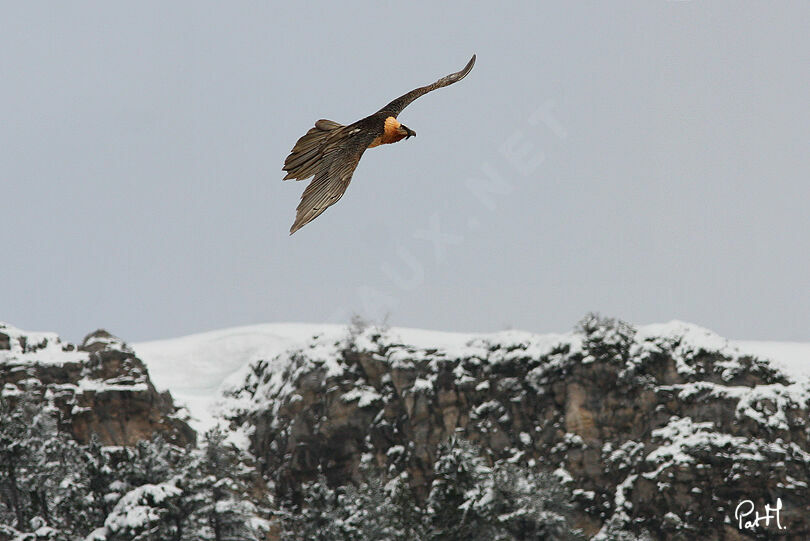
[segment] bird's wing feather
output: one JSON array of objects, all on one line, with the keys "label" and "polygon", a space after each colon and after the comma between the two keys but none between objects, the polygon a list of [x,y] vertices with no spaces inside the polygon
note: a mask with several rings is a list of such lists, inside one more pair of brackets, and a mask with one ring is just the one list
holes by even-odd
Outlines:
[{"label": "bird's wing feather", "polygon": [[313,175],[323,153],[332,141],[345,136],[345,126],[331,120],[319,119],[307,133],[298,140],[286,160],[283,169],[287,174],[284,179],[290,179],[303,180]]},{"label": "bird's wing feather", "polygon": [[463,79],[472,69],[476,59],[474,54],[465,67],[460,71],[446,76],[429,85],[417,88],[405,94],[394,100],[381,109],[380,112],[385,112],[395,117],[408,105],[416,99],[425,94],[439,88],[450,85]]},{"label": "bird's wing feather", "polygon": [[406,106],[419,97],[431,91],[454,83],[462,79],[471,71],[476,59],[474,54],[467,65],[460,71],[444,77],[429,85],[418,88],[398,98],[376,113],[350,126],[345,126],[333,121],[322,119],[299,140],[285,161],[283,170],[287,172],[285,179],[301,180],[315,176],[305,190],[297,209],[296,218],[290,230],[290,235],[316,218],[343,196],[362,155],[376,137],[382,133],[384,124],[382,120],[390,116],[396,117]]},{"label": "bird's wing feather", "polygon": [[372,133],[368,133],[345,131],[342,136],[329,142],[317,164],[311,166],[314,178],[304,191],[297,209],[296,218],[290,230],[290,235],[313,220],[341,198],[345,192],[351,180],[352,175],[363,153],[376,135]]}]

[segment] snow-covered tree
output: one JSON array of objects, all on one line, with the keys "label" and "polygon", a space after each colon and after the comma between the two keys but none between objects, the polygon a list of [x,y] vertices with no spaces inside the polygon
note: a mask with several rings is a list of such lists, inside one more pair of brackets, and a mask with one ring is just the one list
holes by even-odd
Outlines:
[{"label": "snow-covered tree", "polygon": [[116,504],[104,522],[104,526],[93,531],[85,540],[90,541],[182,541],[184,520],[178,505],[183,493],[176,478],[170,481],[158,484],[144,484],[126,493]]},{"label": "snow-covered tree", "polygon": [[535,472],[514,464],[497,463],[490,465],[477,447],[463,440],[452,440],[439,447],[434,465],[434,479],[425,502],[419,500],[409,485],[407,473],[403,472],[388,481],[377,468],[366,466],[362,468],[363,480],[356,485],[330,488],[323,475],[303,487],[301,504],[286,503],[282,513],[282,540],[348,540],[367,541],[383,539],[394,541],[419,540],[507,541],[530,540],[572,540],[581,538],[569,525],[566,516],[570,495],[552,476]]},{"label": "snow-covered tree", "polygon": [[198,539],[217,541],[252,541],[262,538],[261,530],[265,523],[259,516],[259,510],[253,501],[262,499],[256,493],[254,498],[250,498],[252,476],[255,470],[244,465],[246,458],[239,449],[225,441],[227,437],[218,427],[206,432],[204,439],[203,450],[197,453],[188,468],[191,490],[196,495],[189,502],[194,508],[192,514]]},{"label": "snow-covered tree", "polygon": [[58,430],[58,411],[44,403],[31,393],[24,393],[15,397],[14,402],[0,398],[0,498],[4,504],[0,512],[0,523],[12,526],[21,532],[38,531],[40,537],[54,540],[62,538],[62,533],[51,526],[67,527],[65,535],[72,532],[71,524],[65,524],[59,513],[59,509],[66,500],[72,497],[69,481],[78,474],[75,466],[80,446]]},{"label": "snow-covered tree", "polygon": [[281,527],[281,536],[284,541],[318,541],[339,540],[343,539],[340,528],[342,519],[342,509],[338,502],[339,492],[329,487],[326,477],[321,473],[316,480],[302,484],[302,502],[283,501],[277,514]]},{"label": "snow-covered tree", "polygon": [[429,512],[433,526],[431,539],[456,539],[505,541],[550,539],[557,540],[580,539],[580,535],[571,529],[566,515],[571,509],[569,492],[553,477],[509,462],[496,462],[492,465],[482,456],[480,449],[466,441],[452,439],[440,447],[434,469],[435,477],[428,500]]},{"label": "snow-covered tree", "polygon": [[129,467],[126,471],[127,481],[133,486],[139,486],[145,484],[157,484],[172,477],[177,468],[187,457],[184,449],[166,442],[164,438],[158,434],[151,439],[138,441],[132,450],[134,454]]},{"label": "snow-covered tree", "polygon": [[430,539],[464,540],[477,539],[496,539],[495,534],[486,516],[486,506],[490,501],[491,495],[485,482],[492,474],[492,470],[481,456],[476,448],[466,441],[454,439],[440,446],[434,466],[435,477],[426,502],[431,524]]},{"label": "snow-covered tree", "polygon": [[611,359],[618,362],[622,362],[629,358],[631,345],[632,346],[636,330],[633,326],[621,320],[605,317],[595,313],[589,313],[577,324],[577,331],[583,335],[583,349],[587,356],[593,359]]},{"label": "snow-covered tree", "polygon": [[4,506],[0,510],[0,524],[5,524],[11,526],[21,526],[27,523],[28,507],[24,488],[27,481],[24,477],[25,473],[27,431],[28,425],[24,417],[23,409],[12,405],[9,400],[0,397],[0,497]]}]

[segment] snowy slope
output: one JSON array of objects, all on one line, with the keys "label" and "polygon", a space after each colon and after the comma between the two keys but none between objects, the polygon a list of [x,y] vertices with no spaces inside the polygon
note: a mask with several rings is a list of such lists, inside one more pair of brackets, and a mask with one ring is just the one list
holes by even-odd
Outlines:
[{"label": "snowy slope", "polygon": [[[241,382],[249,365],[258,360],[272,361],[284,352],[304,348],[316,337],[326,341],[338,342],[347,336],[347,326],[323,324],[275,323],[229,328],[176,338],[137,343],[132,346],[139,358],[146,364],[154,385],[160,390],[169,390],[177,403],[188,407],[192,417],[190,424],[197,430],[205,430],[215,424],[214,409],[224,387]],[[479,335],[395,328],[389,331],[399,335],[403,343],[446,350],[457,350]]]},{"label": "snowy slope", "polygon": [[187,406],[192,417],[190,424],[198,431],[207,429],[215,424],[212,408],[218,397],[220,389],[230,376],[238,375],[241,369],[260,359],[271,360],[286,350],[303,347],[313,336],[339,336],[345,333],[345,327],[334,325],[311,325],[283,323],[239,327],[213,331],[177,338],[138,343],[133,345],[136,354],[147,366],[154,385],[160,390],[169,389],[177,404]]},{"label": "snowy slope", "polygon": [[[347,336],[347,328],[342,325],[278,323],[229,328],[171,339],[137,343],[132,346],[136,353],[147,365],[152,381],[159,390],[169,389],[177,403],[187,406],[192,416],[190,424],[197,430],[204,430],[214,425],[217,403],[223,389],[242,381],[250,364],[259,360],[284,363],[288,357],[282,353],[307,347],[315,336],[321,342],[338,342]],[[653,336],[679,342],[682,351],[717,351],[732,357],[748,354],[772,360],[774,365],[796,380],[810,379],[810,343],[734,341],[725,339],[711,331],[688,323],[674,321],[637,327],[637,336],[641,338]],[[489,334],[454,333],[403,328],[391,328],[386,333],[397,337],[402,343],[425,349],[437,349],[453,356],[461,356],[467,351],[474,353],[473,344],[479,341],[525,343],[544,350],[557,343],[575,341],[573,334],[548,334],[540,335],[518,331],[507,331]]]}]

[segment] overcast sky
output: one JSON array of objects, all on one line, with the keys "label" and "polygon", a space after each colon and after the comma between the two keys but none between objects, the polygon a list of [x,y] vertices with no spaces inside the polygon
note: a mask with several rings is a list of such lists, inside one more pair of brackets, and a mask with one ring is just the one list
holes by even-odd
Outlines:
[{"label": "overcast sky", "polygon": [[[295,2],[139,2],[8,2],[0,10],[0,225],[2,236],[0,319],[26,329],[55,331],[74,341],[100,326],[132,342],[264,321],[345,322],[354,312],[396,325],[446,330],[491,331],[512,327],[538,332],[567,331],[590,310],[640,323],[683,319],[733,338],[810,341],[810,4],[749,2],[505,3],[430,2],[303,5]],[[478,62],[466,80],[417,100],[399,116],[419,137],[366,152],[342,201],[290,238],[288,232],[305,182],[282,181],[282,163],[294,143],[320,117],[351,124],[401,94],[461,68],[474,52]]]}]

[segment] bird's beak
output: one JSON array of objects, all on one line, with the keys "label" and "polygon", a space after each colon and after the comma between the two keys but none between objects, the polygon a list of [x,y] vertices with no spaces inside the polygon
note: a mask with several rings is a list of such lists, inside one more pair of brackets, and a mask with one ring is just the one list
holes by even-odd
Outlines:
[{"label": "bird's beak", "polygon": [[416,137],[416,132],[406,127],[405,128],[407,133],[406,135],[406,139],[412,136]]}]

